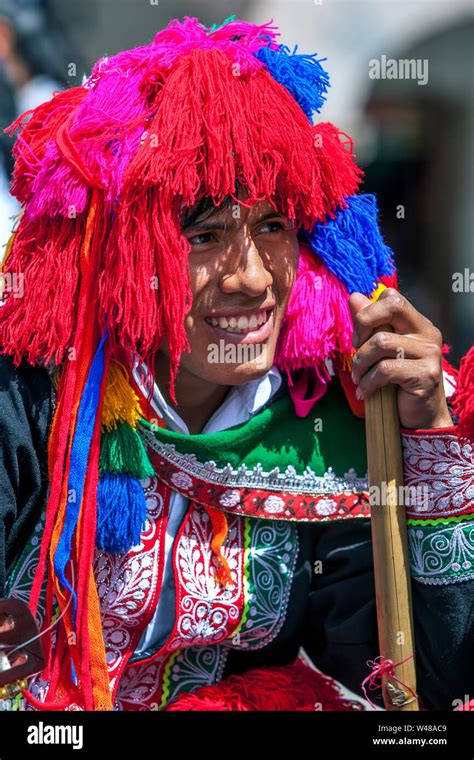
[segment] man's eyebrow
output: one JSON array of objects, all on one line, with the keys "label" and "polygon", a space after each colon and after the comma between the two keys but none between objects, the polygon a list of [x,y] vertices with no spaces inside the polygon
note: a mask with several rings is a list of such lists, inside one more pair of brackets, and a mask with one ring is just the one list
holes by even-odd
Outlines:
[{"label": "man's eyebrow", "polygon": [[[211,216],[201,221],[197,220],[188,225],[184,225],[182,229],[204,229],[210,231],[220,231],[232,228],[233,227],[238,227],[238,219],[226,220],[213,219]],[[254,223],[258,224],[275,217],[284,216],[284,213],[271,209],[260,216]]]}]

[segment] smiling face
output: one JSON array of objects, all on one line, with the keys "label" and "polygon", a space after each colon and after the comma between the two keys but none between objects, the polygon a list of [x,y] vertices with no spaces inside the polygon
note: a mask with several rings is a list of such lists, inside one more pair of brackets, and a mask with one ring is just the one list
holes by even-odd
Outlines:
[{"label": "smiling face", "polygon": [[[296,273],[299,246],[294,225],[282,214],[274,210],[270,202],[262,201],[249,208],[228,204],[202,212],[191,209],[185,217],[183,233],[190,243],[189,266],[193,300],[192,307],[185,320],[185,327],[191,351],[182,353],[180,369],[202,380],[219,385],[237,385],[259,377],[266,373],[272,365],[278,336]],[[165,343],[160,350],[167,355],[167,348]]]}]

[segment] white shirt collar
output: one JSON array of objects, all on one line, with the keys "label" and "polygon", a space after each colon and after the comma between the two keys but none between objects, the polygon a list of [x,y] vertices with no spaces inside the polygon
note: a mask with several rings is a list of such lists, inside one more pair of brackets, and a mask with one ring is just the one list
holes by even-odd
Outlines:
[{"label": "white shirt collar", "polygon": [[[267,403],[280,388],[282,381],[281,373],[274,364],[267,373],[260,378],[232,387],[221,405],[212,415],[203,428],[202,433],[209,433],[221,431],[246,421]],[[174,431],[189,434],[188,426],[177,412],[165,400],[156,382],[154,382],[151,406],[160,418],[164,420],[167,427]],[[146,365],[136,365],[133,371],[133,377],[140,391],[146,396],[146,392],[143,379],[146,374]]]}]

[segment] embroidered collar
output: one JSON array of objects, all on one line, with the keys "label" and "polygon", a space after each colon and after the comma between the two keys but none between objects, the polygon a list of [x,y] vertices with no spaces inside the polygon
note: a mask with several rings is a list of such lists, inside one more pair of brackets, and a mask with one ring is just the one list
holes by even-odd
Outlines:
[{"label": "embroidered collar", "polygon": [[[325,494],[346,491],[362,492],[367,489],[364,423],[352,416],[339,385],[335,384],[319,405],[317,418],[300,418],[295,415],[289,395],[276,393],[270,403],[247,421],[219,432],[191,435],[158,427],[143,419],[139,426],[140,434],[145,445],[173,470],[175,476],[180,470],[183,484],[191,477],[213,486],[260,489],[298,493]],[[341,446],[341,429],[348,446]],[[172,484],[179,485],[176,476]]]}]

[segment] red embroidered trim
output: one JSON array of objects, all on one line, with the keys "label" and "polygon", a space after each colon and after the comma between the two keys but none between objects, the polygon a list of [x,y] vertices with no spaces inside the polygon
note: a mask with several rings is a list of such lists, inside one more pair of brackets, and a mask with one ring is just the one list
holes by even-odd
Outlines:
[{"label": "red embroidered trim", "polygon": [[158,658],[153,658],[153,662],[137,663],[138,667],[133,663],[126,668],[120,681],[119,687],[117,691],[115,708],[124,711],[147,711],[158,710],[161,700],[163,675],[165,666],[169,656],[168,655]]},{"label": "red embroidered trim", "polygon": [[404,474],[405,486],[415,487],[419,493],[417,504],[411,504],[407,510],[407,517],[415,519],[439,518],[474,513],[474,466],[472,445],[467,439],[456,436],[454,427],[424,431],[402,431],[402,440],[404,455]]},{"label": "red embroidered trim", "polygon": [[171,492],[167,487],[157,483],[156,479],[151,479],[143,484],[147,503],[147,525],[141,536],[141,544],[125,554],[109,555],[99,551],[96,555],[94,569],[100,603],[104,640],[113,699],[122,674],[130,658],[133,654],[144,630],[153,617],[160,591],[164,567],[164,538],[168,517],[169,503]]},{"label": "red embroidered trim", "polygon": [[205,510],[199,504],[192,504],[178,534],[173,557],[176,586],[176,622],[168,644],[169,651],[173,651],[184,646],[216,644],[230,637],[240,622],[244,604],[244,550],[243,521],[237,516],[229,518],[228,534],[221,551],[228,562],[233,585],[225,588],[214,579],[217,568],[216,559],[211,547],[212,533],[212,524]]},{"label": "red embroidered trim", "polygon": [[173,630],[164,645],[151,656],[128,665],[121,680],[116,699],[121,710],[157,710],[161,700],[165,665],[174,652],[185,647],[215,645],[230,637],[239,625],[244,607],[244,552],[243,521],[238,517],[230,517],[228,535],[222,550],[229,564],[231,574],[235,582],[232,587],[224,588],[214,580],[216,567],[215,558],[211,549],[212,526],[205,510],[199,504],[191,504],[173,545],[173,568],[176,585],[176,615]]},{"label": "red embroidered trim", "polygon": [[360,517],[370,517],[369,495],[367,491],[356,493],[349,491],[327,494],[296,494],[292,492],[278,492],[262,489],[255,489],[209,483],[192,474],[184,473],[157,453],[149,450],[148,453],[157,476],[177,492],[201,505],[208,505],[235,514],[258,518],[304,522],[337,520]]}]

